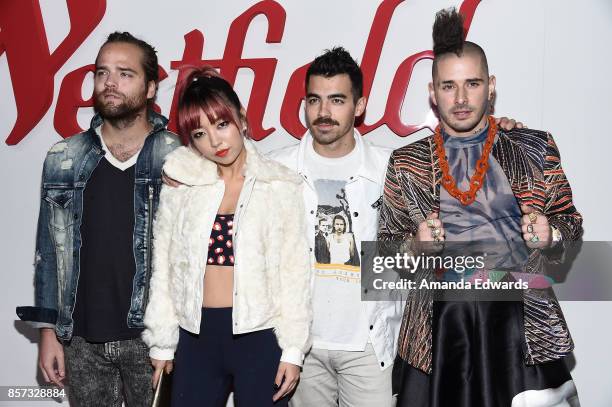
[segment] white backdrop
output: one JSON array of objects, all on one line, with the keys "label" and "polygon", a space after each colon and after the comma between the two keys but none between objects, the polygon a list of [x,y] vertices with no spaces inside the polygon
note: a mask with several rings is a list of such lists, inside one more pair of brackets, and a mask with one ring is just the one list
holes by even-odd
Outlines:
[{"label": "white backdrop", "polygon": [[[513,117],[533,128],[549,130],[555,137],[561,152],[565,170],[573,188],[576,207],[584,214],[585,240],[611,240],[612,221],[609,212],[611,183],[608,179],[612,140],[606,121],[612,113],[610,69],[612,62],[612,2],[608,0],[587,0],[579,2],[567,0],[485,0],[477,6],[467,39],[480,43],[487,53],[491,73],[497,76],[496,115]],[[99,24],[54,75],[53,102],[38,124],[15,145],[0,144],[0,171],[2,178],[0,256],[3,260],[3,280],[0,311],[1,358],[0,385],[37,385],[37,333],[15,319],[15,306],[33,304],[33,257],[41,166],[46,152],[60,138],[53,123],[60,86],[66,74],[93,62],[100,46],[109,32],[126,29],[157,47],[160,64],[170,76],[160,84],[158,103],[164,114],[169,113],[178,71],[171,69],[171,61],[181,61],[185,45],[184,35],[197,28],[205,37],[203,59],[222,59],[231,23],[257,1],[205,1],[191,0],[158,2],[109,0],[103,5],[104,13]],[[295,142],[280,124],[280,112],[290,75],[331,45],[343,45],[361,62],[374,16],[381,2],[371,1],[279,1],[287,16],[280,43],[266,44],[268,20],[260,15],[249,24],[242,58],[274,58],[278,60],[263,120],[263,128],[275,127],[275,131],[258,144],[265,151]],[[612,304],[608,302],[565,302],[563,306],[576,344],[574,374],[583,406],[611,406],[612,402],[609,369],[612,365],[609,341],[612,331],[608,322]],[[383,115],[394,76],[401,62],[413,54],[431,49],[431,27],[436,10],[461,3],[441,0],[407,0],[396,6],[389,25],[368,105],[366,124],[377,122]],[[425,60],[415,66],[401,112],[401,122],[419,125],[432,122],[426,87],[430,77],[431,61]],[[56,0],[31,0],[35,4],[39,3],[49,49],[52,53],[69,33],[70,23],[67,2]],[[0,53],[0,139],[7,139],[18,117],[9,68],[12,56]],[[399,137],[383,125],[365,136],[377,143],[397,147],[431,133],[427,128],[407,137]],[[243,103],[247,104],[254,78],[251,69],[240,69],[235,85]],[[77,115],[79,126],[86,128],[92,115],[91,108],[82,108]],[[83,99],[89,99],[92,88],[88,74],[82,88]],[[0,52],[4,41],[16,41],[0,25]],[[8,3],[26,0],[1,0],[0,12],[6,11]],[[31,60],[31,65],[38,66],[41,61]],[[91,0],[70,0],[75,4]],[[56,403],[36,403],[41,407]],[[21,21],[28,28],[32,21]]]}]

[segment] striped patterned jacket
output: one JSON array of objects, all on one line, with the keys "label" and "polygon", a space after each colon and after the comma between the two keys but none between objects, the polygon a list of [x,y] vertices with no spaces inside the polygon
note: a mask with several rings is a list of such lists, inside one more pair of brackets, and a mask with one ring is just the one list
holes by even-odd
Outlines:
[{"label": "striped patterned jacket", "polygon": [[[528,129],[516,129],[506,131],[499,129],[492,153],[504,171],[519,205],[527,205],[546,215],[550,224],[560,231],[564,241],[580,240],[582,234],[582,217],[573,205],[571,188],[561,166],[560,156],[556,145],[550,133]],[[440,210],[441,171],[435,149],[434,137],[428,137],[393,151],[389,161],[385,183],[378,237],[379,241],[408,241],[415,235],[419,225],[429,213]],[[534,364],[559,359],[572,351],[573,343],[559,304],[551,290],[527,289],[524,293],[524,321],[526,345],[526,364]],[[432,294],[418,290],[411,290],[408,295],[398,342],[398,354],[404,361],[426,373],[431,373],[432,347]]]}]

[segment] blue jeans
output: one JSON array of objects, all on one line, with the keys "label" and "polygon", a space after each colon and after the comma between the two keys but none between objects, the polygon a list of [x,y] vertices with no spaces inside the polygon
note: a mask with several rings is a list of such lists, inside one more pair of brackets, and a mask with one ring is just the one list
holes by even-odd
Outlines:
[{"label": "blue jeans", "polygon": [[64,349],[68,383],[68,398],[72,407],[77,406],[89,407],[93,406],[116,407],[121,407],[124,400],[127,407],[150,406],[152,401],[152,387],[151,383],[153,370],[148,353],[148,348],[141,339],[137,339],[102,343],[89,343],[83,337],[74,336],[70,342],[64,344]]}]

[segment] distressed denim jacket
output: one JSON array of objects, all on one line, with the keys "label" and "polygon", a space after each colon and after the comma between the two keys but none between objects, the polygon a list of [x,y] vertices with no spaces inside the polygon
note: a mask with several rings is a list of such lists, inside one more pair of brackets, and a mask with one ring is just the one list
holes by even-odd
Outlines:
[{"label": "distressed denim jacket", "polygon": [[[104,155],[100,139],[95,130],[103,121],[97,114],[92,120],[89,130],[59,142],[49,150],[44,163],[42,176],[40,209],[37,232],[35,260],[35,306],[17,307],[17,314],[22,320],[31,322],[35,327],[54,327],[59,338],[67,341],[72,337],[73,327],[72,313],[74,309],[79,275],[81,238],[80,229],[83,212],[83,192],[92,173]],[[136,266],[131,299],[131,306],[127,316],[127,325],[131,328],[143,328],[143,317],[149,294],[149,282],[151,274],[151,249],[153,216],[157,208],[161,186],[161,170],[166,155],[180,145],[178,137],[166,129],[168,119],[150,110],[149,119],[154,128],[146,138],[135,167],[133,252]]]}]

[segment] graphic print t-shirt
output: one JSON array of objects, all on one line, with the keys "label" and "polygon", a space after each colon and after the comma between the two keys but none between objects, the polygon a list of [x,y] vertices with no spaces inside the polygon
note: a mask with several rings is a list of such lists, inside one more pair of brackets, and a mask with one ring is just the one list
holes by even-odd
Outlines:
[{"label": "graphic print t-shirt", "polygon": [[310,144],[306,151],[305,163],[307,172],[312,181],[318,195],[317,222],[315,229],[315,262],[314,269],[315,275],[314,298],[313,347],[319,349],[355,351],[364,351],[368,339],[367,320],[364,305],[361,301],[360,292],[361,277],[358,238],[354,235],[353,220],[346,193],[346,186],[359,167],[360,153],[357,145],[347,156],[331,159],[318,155]]}]

